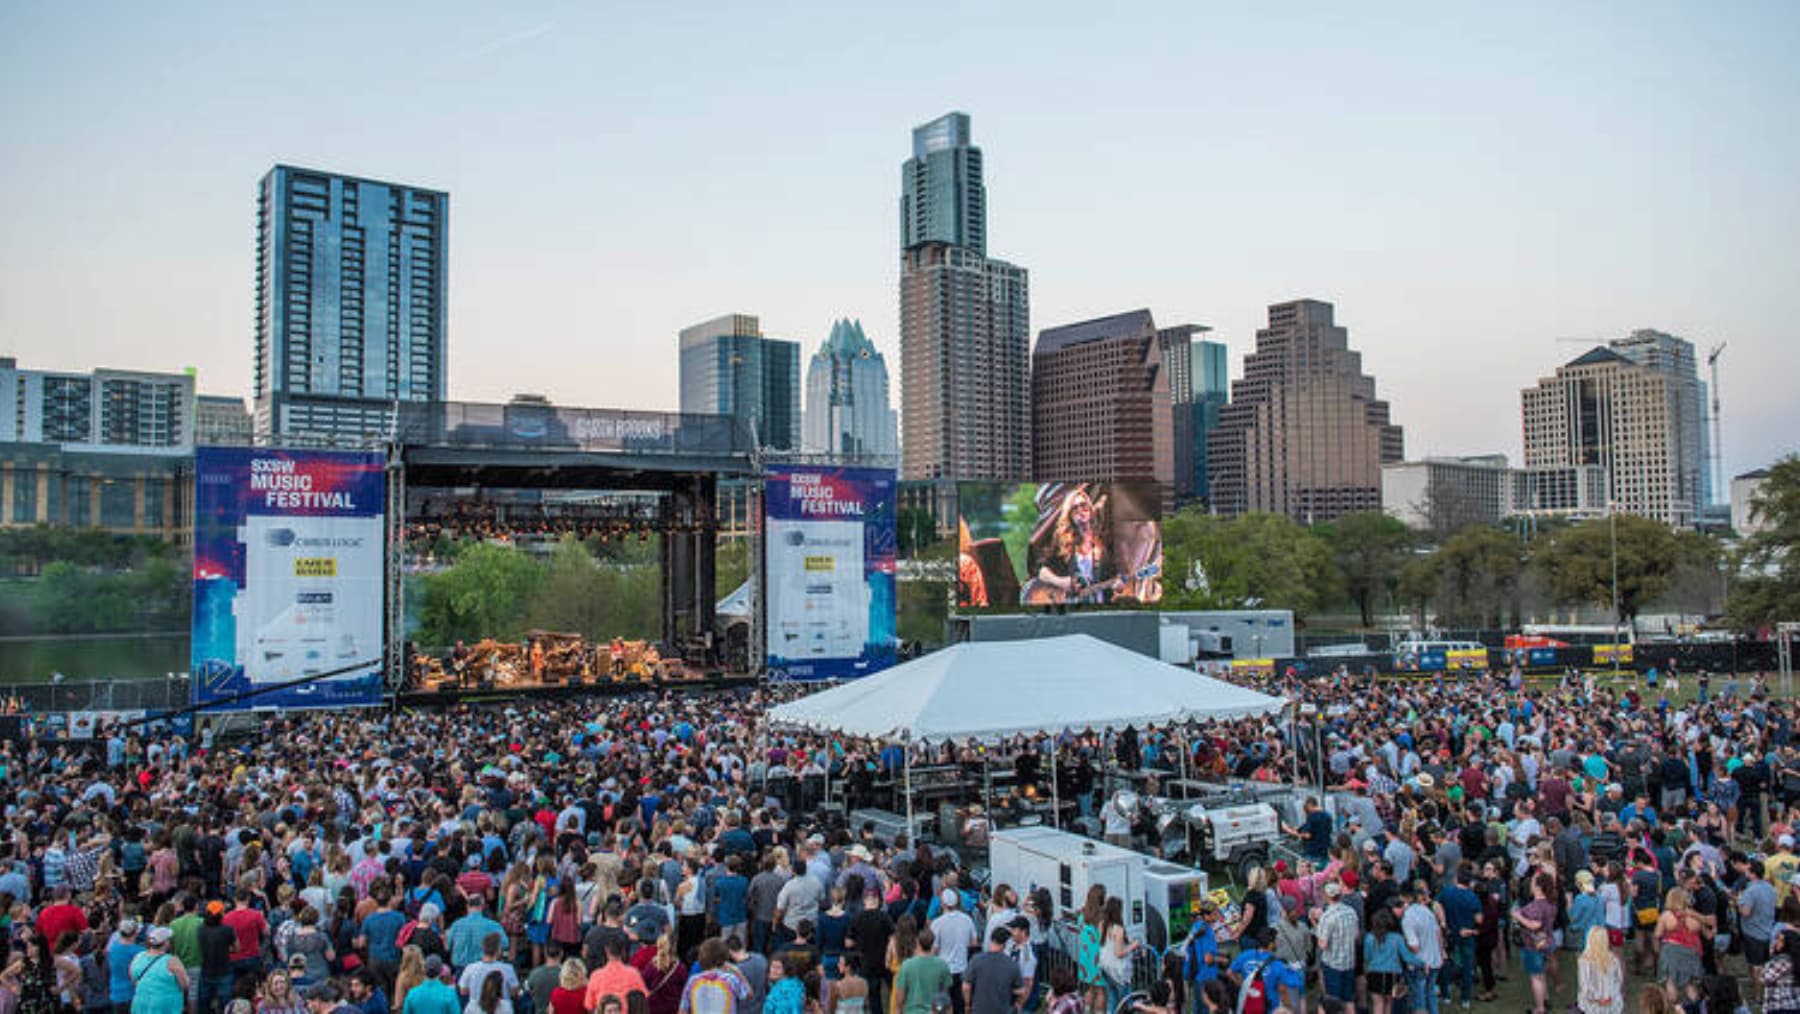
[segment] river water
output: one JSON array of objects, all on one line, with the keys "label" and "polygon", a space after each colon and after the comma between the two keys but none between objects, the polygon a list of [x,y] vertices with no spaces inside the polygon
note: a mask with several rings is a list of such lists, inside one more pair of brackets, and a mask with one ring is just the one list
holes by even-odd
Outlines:
[{"label": "river water", "polygon": [[170,673],[185,674],[189,668],[189,635],[184,633],[122,637],[100,636],[68,636],[33,638],[0,639],[0,684],[47,682],[53,672],[61,672],[70,682],[116,678],[164,678]]}]

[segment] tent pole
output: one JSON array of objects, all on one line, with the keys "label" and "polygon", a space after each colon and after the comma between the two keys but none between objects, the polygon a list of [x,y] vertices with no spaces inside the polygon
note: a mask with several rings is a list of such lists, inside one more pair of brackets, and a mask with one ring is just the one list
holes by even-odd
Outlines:
[{"label": "tent pole", "polygon": [[1298,699],[1290,707],[1287,717],[1287,742],[1293,757],[1293,772],[1294,782],[1297,786],[1302,783],[1298,734],[1296,719],[1299,708]]},{"label": "tent pole", "polygon": [[1060,802],[1059,793],[1060,745],[1058,736],[1053,735],[1050,740],[1051,750],[1050,780],[1051,786],[1053,827],[1060,829]]},{"label": "tent pole", "polygon": [[903,752],[903,789],[905,797],[908,841],[910,846],[917,849],[918,829],[915,824],[911,774],[911,745],[909,737],[902,740]]},{"label": "tent pole", "polygon": [[1180,776],[1182,780],[1182,799],[1187,799],[1191,795],[1188,784],[1189,776],[1189,751],[1185,731],[1185,726],[1177,726],[1175,731],[1178,747],[1180,751]]}]

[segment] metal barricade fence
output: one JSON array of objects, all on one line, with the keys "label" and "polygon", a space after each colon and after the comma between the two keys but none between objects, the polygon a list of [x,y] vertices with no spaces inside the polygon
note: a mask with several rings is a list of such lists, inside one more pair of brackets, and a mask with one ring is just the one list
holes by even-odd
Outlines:
[{"label": "metal barricade fence", "polygon": [[30,715],[63,714],[78,712],[103,712],[166,711],[185,707],[189,702],[189,677],[183,675],[164,679],[127,679],[0,684],[0,700]]},{"label": "metal barricade fence", "polygon": [[[1080,945],[1080,932],[1074,923],[1063,921],[1053,923],[1046,935],[1046,947],[1044,959],[1038,970],[1038,981],[1048,983],[1052,969],[1068,969],[1079,982],[1078,954]],[[1131,955],[1129,988],[1135,990],[1149,990],[1160,976],[1164,952],[1146,944]]]}]

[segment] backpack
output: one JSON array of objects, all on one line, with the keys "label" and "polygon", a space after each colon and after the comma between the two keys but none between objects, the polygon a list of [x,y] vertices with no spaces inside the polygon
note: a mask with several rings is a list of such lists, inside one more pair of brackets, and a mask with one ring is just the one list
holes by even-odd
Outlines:
[{"label": "backpack", "polygon": [[1266,1014],[1269,1008],[1266,992],[1266,981],[1262,975],[1270,960],[1265,960],[1249,970],[1239,990],[1237,1000],[1237,1014]]},{"label": "backpack", "polygon": [[422,887],[414,887],[406,891],[403,900],[403,911],[409,920],[417,920],[419,913],[429,894],[429,890]]},{"label": "backpack", "polygon": [[415,917],[409,919],[397,933],[395,945],[396,949],[404,949],[412,939],[415,932],[419,927],[419,923]]}]

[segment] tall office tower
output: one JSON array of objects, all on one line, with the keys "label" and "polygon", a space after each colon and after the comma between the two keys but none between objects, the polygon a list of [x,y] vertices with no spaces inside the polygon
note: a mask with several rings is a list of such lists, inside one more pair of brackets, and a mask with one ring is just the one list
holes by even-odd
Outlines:
[{"label": "tall office tower", "polygon": [[1388,403],[1376,397],[1375,380],[1362,372],[1360,354],[1349,349],[1347,329],[1334,323],[1334,306],[1314,299],[1270,305],[1267,326],[1257,332],[1256,350],[1245,358],[1244,377],[1232,385],[1230,402],[1220,410],[1218,426],[1208,434],[1208,466],[1214,512],[1227,515],[1261,512],[1283,513],[1305,524],[1324,522],[1348,513],[1382,509],[1381,465],[1402,460],[1404,448],[1403,430],[1390,422]]},{"label": "tall office tower", "polygon": [[1032,360],[1033,464],[1040,482],[1087,480],[1155,482],[1161,486],[1164,506],[1173,502],[1175,481],[1174,404],[1170,394],[1171,373],[1164,361],[1164,347],[1150,311],[1142,309],[1041,331]]},{"label": "tall office tower", "polygon": [[801,423],[799,372],[799,346],[797,342],[763,337],[757,316],[731,313],[684,329],[679,334],[680,408],[682,412],[729,415],[752,428],[761,447],[779,450],[799,450]]},{"label": "tall office tower", "polygon": [[448,194],[417,187],[278,165],[263,178],[259,192],[256,308],[255,423],[258,440],[363,446],[385,440],[402,403],[442,402],[447,391],[445,326]]},{"label": "tall office tower", "polygon": [[1169,396],[1173,406],[1174,494],[1177,501],[1207,500],[1208,496],[1206,436],[1218,422],[1218,413],[1228,399],[1228,366],[1226,345],[1200,337],[1212,331],[1208,326],[1185,324],[1159,329],[1157,337],[1169,375]]},{"label": "tall office tower", "polygon": [[1693,523],[1696,509],[1693,492],[1699,487],[1683,464],[1682,399],[1679,382],[1668,371],[1636,363],[1610,348],[1596,347],[1522,392],[1524,464],[1527,471],[1576,469],[1596,465],[1605,472],[1608,504],[1619,511],[1660,520],[1683,528]]},{"label": "tall office tower", "polygon": [[1659,371],[1669,378],[1677,402],[1672,422],[1678,453],[1679,471],[1678,486],[1699,511],[1714,502],[1712,471],[1708,466],[1710,455],[1710,439],[1707,424],[1707,384],[1699,378],[1695,346],[1685,339],[1650,329],[1638,329],[1625,338],[1610,341],[1607,347],[1635,363]]},{"label": "tall office tower", "polygon": [[1031,476],[1030,348],[1028,274],[1024,268],[986,257],[986,217],[981,151],[972,145],[968,116],[954,112],[913,130],[913,155],[902,170],[900,295],[903,475],[910,479],[1024,480]]},{"label": "tall office tower", "polygon": [[828,338],[811,358],[807,372],[803,445],[806,451],[849,459],[896,458],[899,449],[896,414],[890,403],[888,373],[884,358],[865,334],[859,321],[839,320],[834,323]]}]

